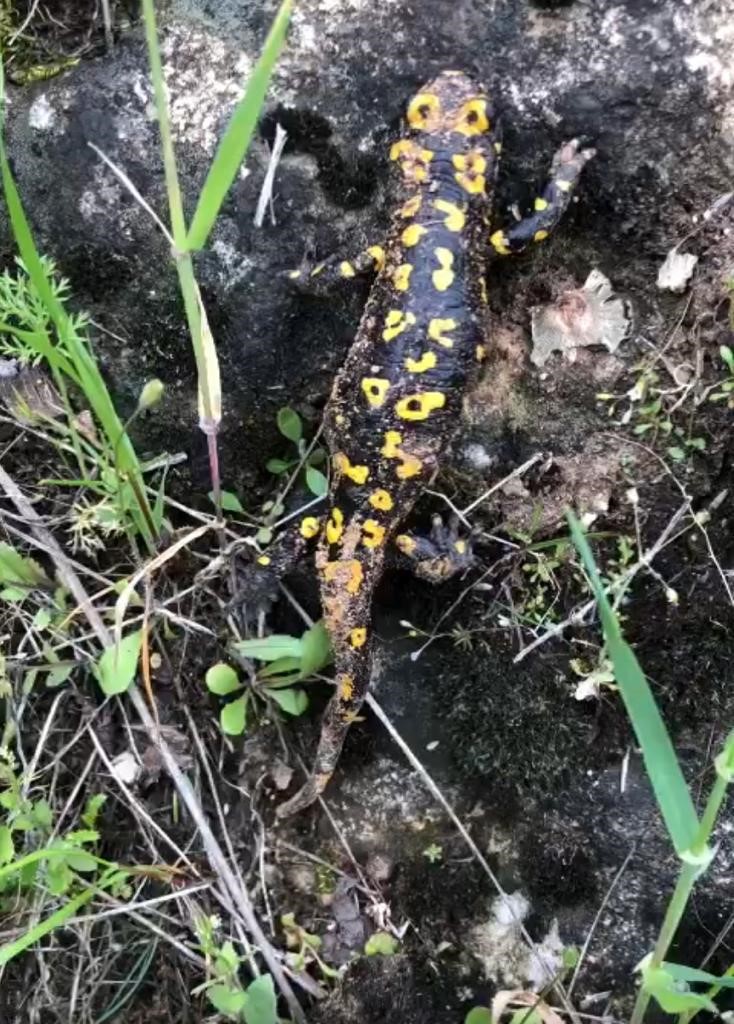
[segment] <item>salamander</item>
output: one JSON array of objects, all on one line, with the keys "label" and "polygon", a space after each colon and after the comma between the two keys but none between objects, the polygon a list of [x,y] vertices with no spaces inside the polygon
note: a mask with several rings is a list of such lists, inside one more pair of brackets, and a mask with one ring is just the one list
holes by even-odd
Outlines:
[{"label": "salamander", "polygon": [[[350,278],[372,267],[376,274],[354,342],[335,380],[325,411],[324,429],[332,464],[328,511],[323,520],[307,515],[296,527],[301,543],[318,538],[316,561],[324,617],[335,657],[335,691],[325,713],[313,769],[304,786],[277,810],[281,818],[308,807],[324,789],[333,773],[349,728],[359,712],[369,687],[372,652],[371,609],[375,589],[384,571],[389,546],[393,544],[424,578],[438,580],[469,564],[468,542],[437,525],[429,538],[416,537],[400,528],[424,487],[432,480],[459,422],[463,394],[488,350],[486,273],[489,254],[504,256],[546,239],[568,205],[574,187],[593,150],[581,149],[576,139],[563,145],[554,157],[548,184],[535,200],[533,213],[506,229],[491,230],[491,204],[502,141],[490,93],[461,71],[446,71],[421,88],[408,104],[405,135],[391,145],[389,156],[398,173],[397,200],[387,240],[357,258],[314,268],[308,278]],[[276,544],[258,560],[273,573],[286,566]]]}]

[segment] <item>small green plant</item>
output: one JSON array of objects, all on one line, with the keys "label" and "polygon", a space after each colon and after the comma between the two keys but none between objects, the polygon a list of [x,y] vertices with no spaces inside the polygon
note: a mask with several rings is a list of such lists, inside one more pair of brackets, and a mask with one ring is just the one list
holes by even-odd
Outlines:
[{"label": "small green plant", "polygon": [[713,402],[720,402],[725,401],[728,408],[734,408],[734,351],[731,347],[722,345],[719,349],[720,355],[726,369],[727,375],[724,380],[719,382],[715,391],[709,395],[709,400]]},{"label": "small green plant", "polygon": [[646,361],[633,368],[638,374],[634,386],[622,395],[603,393],[596,394],[597,400],[607,403],[610,417],[616,415],[622,402],[627,405],[619,421],[621,425],[631,425],[635,435],[646,439],[653,447],[662,444],[667,455],[673,462],[683,462],[696,452],[706,450],[705,438],[693,434],[689,425],[685,430],[675,422],[673,418],[678,407],[677,394],[684,385],[668,390],[662,386],[660,374]]},{"label": "small green plant", "polygon": [[87,827],[72,829],[61,835],[53,835],[53,812],[46,799],[32,799],[26,795],[23,781],[7,748],[0,748],[0,915],[11,911],[17,914],[19,907],[26,903],[36,921],[37,907],[35,901],[61,903],[51,914],[33,924],[17,938],[0,946],[0,968],[55,929],[63,926],[87,903],[102,890],[108,890],[121,897],[128,896],[127,883],[130,872],[98,856],[93,850],[100,837],[95,825],[104,798],[100,793],[89,799],[81,816],[81,823]]},{"label": "small green plant", "polygon": [[242,961],[231,941],[219,942],[217,938],[220,922],[217,917],[201,915],[195,919],[194,926],[202,953],[206,961],[208,980],[193,991],[194,995],[204,992],[212,1007],[228,1020],[248,1024],[278,1024],[277,1003],[273,981],[270,974],[261,975],[244,987],[239,978]]},{"label": "small green plant", "polygon": [[308,706],[308,697],[302,687],[294,685],[305,681],[328,665],[332,657],[328,636],[323,623],[319,622],[298,637],[274,634],[265,638],[241,641],[232,645],[238,655],[263,662],[256,675],[253,685],[243,683],[235,669],[226,663],[219,663],[210,667],[204,681],[209,691],[221,697],[226,697],[239,693],[238,697],[224,705],[220,713],[220,726],[227,735],[240,735],[246,730],[249,707],[258,697],[276,706],[289,715],[296,716],[303,714]]},{"label": "small green plant", "polygon": [[716,775],[700,821],[670,738],[648,683],[634,653],[623,637],[618,618],[608,598],[587,540],[577,519],[569,513],[571,536],[581,558],[597,603],[604,633],[605,651],[612,665],[614,676],[641,749],[647,774],[662,816],[680,863],[678,880],[668,903],[654,950],[639,964],[642,980],[630,1024],[641,1024],[651,998],[655,998],[664,1011],[692,1015],[702,1008],[710,1008],[710,995],[704,997],[690,990],[690,982],[698,981],[728,987],[729,980],[699,973],[690,968],[666,963],[665,956],[675,936],[696,882],[712,863],[715,853],[709,842],[730,783],[734,780],[734,731],[730,733],[714,763]]},{"label": "small green plant", "polygon": [[391,956],[395,954],[399,947],[398,941],[394,936],[387,932],[383,931],[379,931],[372,934],[366,942],[364,948],[365,955],[370,956]]},{"label": "small green plant", "polygon": [[322,944],[321,938],[317,935],[309,932],[297,923],[294,913],[288,913],[281,916],[280,921],[285,933],[286,946],[289,950],[286,959],[291,970],[299,973],[305,971],[308,966],[315,966],[325,979],[334,979],[338,977],[338,971],[326,964],[319,954]]},{"label": "small green plant", "polygon": [[433,842],[422,851],[424,856],[430,864],[440,863],[443,858],[443,849],[441,845]]},{"label": "small green plant", "polygon": [[277,476],[287,476],[295,469],[302,467],[304,484],[317,497],[325,496],[328,489],[328,480],[322,471],[316,468],[324,464],[326,457],[325,449],[308,444],[303,435],[303,426],[300,416],[293,410],[284,406],[278,411],[277,422],[280,433],[293,444],[296,450],[294,457],[286,459],[272,458],[266,464],[267,470]]}]

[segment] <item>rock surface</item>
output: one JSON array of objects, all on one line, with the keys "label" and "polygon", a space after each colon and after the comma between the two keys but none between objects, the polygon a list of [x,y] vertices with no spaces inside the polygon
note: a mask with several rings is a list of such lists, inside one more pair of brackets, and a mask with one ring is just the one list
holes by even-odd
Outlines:
[{"label": "rock surface", "polygon": [[[541,504],[544,530],[557,530],[564,502],[588,491],[601,512],[615,506],[623,522],[626,454],[621,437],[605,444],[609,418],[594,396],[619,382],[649,345],[661,346],[680,317],[688,328],[720,305],[733,251],[726,219],[705,224],[700,216],[730,186],[734,168],[734,3],[652,0],[545,3],[513,0],[301,0],[269,97],[268,114],[197,269],[222,364],[225,411],[222,446],[225,485],[251,496],[265,482],[264,461],[277,450],[276,410],[289,403],[313,423],[356,328],[363,293],[321,301],[294,295],[283,277],[308,248],[323,256],[378,240],[389,212],[386,147],[416,86],[447,65],[473,70],[500,93],[506,134],[497,213],[500,222],[530,202],[552,152],[562,139],[583,135],[599,150],[558,238],[528,257],[494,269],[490,291],[499,342],[470,411],[466,450],[472,450],[467,502],[539,449],[549,458],[543,469],[489,507],[488,518],[528,531]],[[504,601],[475,590],[460,624],[488,630],[487,649],[437,644],[415,665],[405,659],[416,643],[396,638],[405,617],[428,630],[452,599],[386,585],[379,625],[387,644],[379,694],[400,729],[474,824],[475,835],[509,888],[529,901],[528,929],[539,942],[557,921],[563,943],[582,945],[602,900],[631,850],[632,856],[597,925],[578,991],[585,998],[609,990],[613,1012],[624,1017],[634,964],[649,949],[676,870],[615,696],[593,703],[574,702],[568,650],[552,646],[516,667],[507,633],[496,625]],[[163,216],[165,195],[142,36],[133,30],[106,56],[84,62],[63,77],[10,93],[8,144],[21,191],[44,251],[55,257],[78,302],[93,315],[95,345],[123,417],[132,411],[143,382],[157,375],[168,386],[164,405],[137,430],[144,455],[183,450],[192,457],[173,485],[203,498],[209,486],[196,424],[194,369],[174,273],[164,238],[90,146],[103,150]],[[411,919],[422,938],[410,956],[358,964],[313,1020],[453,1022],[475,1001],[487,1000],[501,977],[482,977],[476,930],[490,919],[495,892],[446,821],[432,820],[399,756],[378,733],[360,753],[367,729],[350,738],[335,804],[362,858],[382,854],[403,865],[388,889],[395,923]],[[678,610],[646,579],[630,615],[630,629],[694,774],[707,764],[714,706],[720,723],[732,720],[732,669],[724,647],[732,614],[700,547],[662,565],[694,599]],[[189,212],[242,79],[251,68],[276,4],[245,0],[175,0],[163,21],[164,52],[181,177]],[[541,373],[529,363],[530,310],[582,284],[597,266],[634,310],[634,333],[614,357],[585,349],[573,365],[551,355]],[[721,924],[731,894],[731,851],[725,845],[679,952],[690,963]],[[693,292],[683,298],[655,290],[664,254],[685,238],[699,259]],[[290,137],[276,177],[273,222],[257,230],[251,222],[277,121]],[[687,484],[703,501],[731,483],[725,455],[717,448]],[[658,471],[648,522],[653,540],[681,501],[675,486],[662,493]],[[695,342],[707,366],[716,355],[717,324]],[[678,340],[680,361],[693,359],[693,327]],[[438,839],[444,862],[428,865],[422,851]],[[2,222],[0,244],[7,259],[12,247]],[[706,686],[703,706],[690,688]],[[715,539],[730,550],[724,525]],[[726,626],[711,638],[712,617]],[[605,1012],[605,999],[587,1012]]]}]

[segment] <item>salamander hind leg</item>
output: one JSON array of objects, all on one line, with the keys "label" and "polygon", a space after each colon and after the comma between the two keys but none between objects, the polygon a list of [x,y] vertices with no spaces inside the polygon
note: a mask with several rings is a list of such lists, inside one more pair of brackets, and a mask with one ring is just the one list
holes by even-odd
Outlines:
[{"label": "salamander hind leg", "polygon": [[563,144],[555,154],[551,164],[549,180],[541,195],[534,200],[534,212],[507,229],[495,231],[489,240],[495,252],[502,256],[520,252],[531,243],[537,243],[546,239],[558,224],[569,204],[574,190],[585,165],[597,152],[591,148],[580,149],[579,140],[574,139]]},{"label": "salamander hind leg", "polygon": [[400,554],[398,566],[403,565],[408,568],[419,578],[435,584],[441,583],[473,566],[474,556],[469,540],[461,536],[458,529],[458,519],[454,515],[446,526],[441,516],[434,516],[430,534],[426,536],[410,533],[400,533],[395,539],[395,544]]}]

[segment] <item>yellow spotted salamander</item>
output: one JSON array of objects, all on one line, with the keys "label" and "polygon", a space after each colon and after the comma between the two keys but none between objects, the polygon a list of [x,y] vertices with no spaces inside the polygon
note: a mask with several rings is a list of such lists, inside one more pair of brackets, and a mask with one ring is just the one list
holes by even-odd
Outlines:
[{"label": "yellow spotted salamander", "polygon": [[[335,381],[325,412],[325,434],[332,457],[330,507],[324,522],[308,515],[298,526],[301,545],[318,536],[316,561],[325,620],[335,655],[336,689],[325,715],[313,770],[302,790],[278,808],[283,817],[310,805],[326,785],[335,768],[348,728],[359,712],[369,686],[372,648],[371,609],[374,591],[384,569],[391,543],[428,579],[441,579],[468,564],[467,542],[435,525],[431,538],[417,538],[399,529],[423,488],[430,482],[459,422],[463,393],[487,347],[485,273],[489,254],[507,255],[546,238],[570,201],[571,192],[592,150],[581,150],[575,140],[562,146],[554,159],[549,182],[528,217],[501,231],[490,228],[491,199],[501,145],[492,102],[487,92],[462,72],[446,71],[420,90],[407,107],[407,134],[391,146],[390,159],[398,168],[400,194],[385,247],[373,246],[360,258],[293,272],[292,277],[349,278],[369,268],[377,272],[354,343]],[[260,556],[260,566],[275,574],[286,567],[286,541]]]}]

